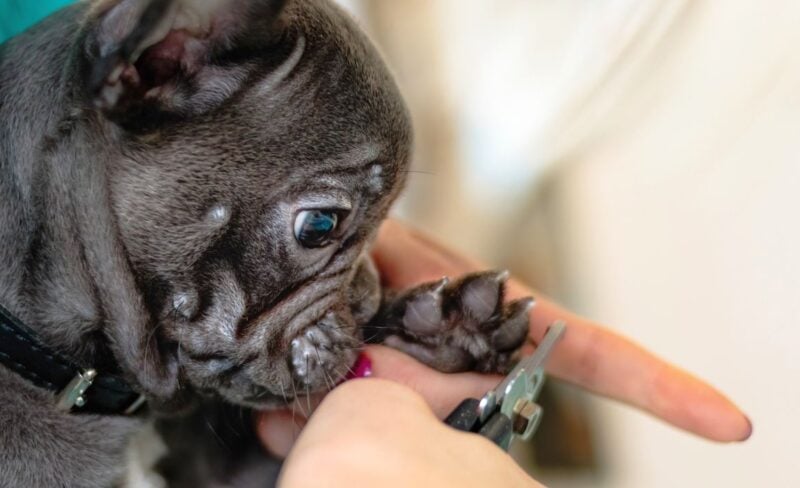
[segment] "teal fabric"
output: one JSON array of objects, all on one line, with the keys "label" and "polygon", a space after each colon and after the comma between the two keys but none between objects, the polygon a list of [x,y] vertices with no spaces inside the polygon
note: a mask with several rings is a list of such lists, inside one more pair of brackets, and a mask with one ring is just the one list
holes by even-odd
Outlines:
[{"label": "teal fabric", "polygon": [[0,43],[24,30],[58,9],[73,2],[73,0],[0,0]]}]

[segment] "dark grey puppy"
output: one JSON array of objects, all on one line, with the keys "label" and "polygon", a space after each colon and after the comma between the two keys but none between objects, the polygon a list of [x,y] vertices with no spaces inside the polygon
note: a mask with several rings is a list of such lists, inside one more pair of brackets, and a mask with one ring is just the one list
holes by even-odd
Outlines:
[{"label": "dark grey puppy", "polygon": [[[366,251],[402,184],[408,163],[411,134],[405,108],[388,73],[367,40],[344,14],[325,1],[233,0],[83,2],[62,11],[0,47],[0,303],[38,333],[43,342],[82,366],[120,375],[147,397],[150,413],[175,413],[204,402],[221,419],[220,402],[253,408],[282,406],[300,394],[328,390],[345,376],[364,340],[383,340],[442,370],[502,371],[525,338],[529,300],[502,306],[504,274],[488,273],[470,276],[453,283],[434,283],[400,294],[383,293]],[[144,418],[58,411],[53,395],[0,366],[0,486],[107,486],[121,482],[126,447]],[[177,438],[197,420],[162,420],[168,438]],[[196,450],[245,459],[228,447],[219,451]],[[188,469],[206,469],[183,458]],[[193,477],[172,473],[175,483]]]}]

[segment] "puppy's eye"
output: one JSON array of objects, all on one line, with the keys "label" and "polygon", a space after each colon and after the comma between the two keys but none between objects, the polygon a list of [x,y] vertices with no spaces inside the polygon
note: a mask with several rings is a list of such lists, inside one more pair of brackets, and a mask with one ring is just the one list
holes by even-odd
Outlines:
[{"label": "puppy's eye", "polygon": [[300,211],[297,215],[294,224],[294,233],[298,242],[305,247],[310,248],[317,248],[326,246],[330,243],[341,219],[345,211],[332,209],[314,209]]}]

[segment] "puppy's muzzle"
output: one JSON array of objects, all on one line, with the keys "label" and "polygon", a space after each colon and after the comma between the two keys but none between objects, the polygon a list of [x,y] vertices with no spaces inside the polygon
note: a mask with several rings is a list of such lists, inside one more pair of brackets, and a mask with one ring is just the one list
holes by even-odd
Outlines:
[{"label": "puppy's muzzle", "polygon": [[201,391],[218,392],[229,401],[259,407],[286,403],[296,396],[331,389],[346,376],[357,355],[361,341],[348,294],[361,273],[352,271],[353,256],[341,256],[341,261],[335,259],[325,272],[289,291],[250,320],[246,320],[246,296],[232,271],[218,273],[214,280],[215,290],[206,309],[191,320],[178,319],[170,329],[172,338],[178,345],[179,362],[187,379]]}]

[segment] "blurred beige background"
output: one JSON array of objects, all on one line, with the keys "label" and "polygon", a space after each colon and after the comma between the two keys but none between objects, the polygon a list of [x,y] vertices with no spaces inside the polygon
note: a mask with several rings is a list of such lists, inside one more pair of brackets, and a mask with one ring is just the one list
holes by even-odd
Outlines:
[{"label": "blurred beige background", "polygon": [[402,2],[353,0],[345,2],[384,51],[408,100],[415,121],[417,138],[415,169],[398,213],[449,243],[512,271],[581,313],[611,326],[712,382],[738,402],[754,421],[754,436],[742,445],[719,445],[688,435],[634,410],[568,389],[560,394],[568,405],[578,405],[590,427],[595,469],[536,470],[538,479],[558,487],[800,486],[800,471],[795,467],[800,448],[800,299],[800,27],[800,2],[793,0],[666,0],[406,0]]}]

